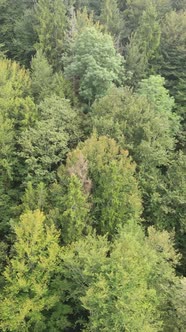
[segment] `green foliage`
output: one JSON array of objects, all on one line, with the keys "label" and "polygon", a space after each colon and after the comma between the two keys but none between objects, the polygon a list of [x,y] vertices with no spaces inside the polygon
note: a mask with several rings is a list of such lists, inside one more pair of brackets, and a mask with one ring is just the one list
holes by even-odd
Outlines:
[{"label": "green foliage", "polygon": [[72,174],[69,180],[69,183],[67,193],[63,198],[65,203],[63,205],[64,211],[61,217],[62,221],[61,227],[62,231],[62,238],[64,243],[74,242],[79,239],[82,235],[87,233],[88,227],[88,220],[89,206],[87,201],[87,197],[83,191],[82,185],[80,181],[77,176]]},{"label": "green foliage", "polygon": [[65,79],[62,72],[54,73],[52,67],[48,62],[46,58],[40,50],[38,50],[34,58],[32,58],[31,67],[31,91],[37,104],[42,101],[46,98],[55,94],[59,97],[64,98],[70,98],[74,103],[75,101],[74,96],[70,82]]},{"label": "green foliage", "polygon": [[34,123],[36,116],[36,111],[34,103],[32,99],[29,95],[30,89],[30,80],[28,72],[19,66],[18,64],[7,59],[0,59],[0,119],[1,123],[0,138],[0,196],[1,231],[7,230],[8,222],[12,214],[12,207],[17,204],[18,199],[20,195],[20,188],[18,188],[22,179],[21,162],[18,158],[18,154],[17,153],[19,148],[18,141],[21,133],[27,128]]},{"label": "green foliage", "polygon": [[71,78],[76,92],[78,92],[82,100],[90,104],[97,98],[105,94],[107,90],[112,84],[112,82],[119,82],[119,78],[122,70],[122,57],[115,51],[112,39],[108,34],[104,34],[92,27],[88,28],[85,28],[77,37],[72,47],[70,58],[66,58],[65,71],[67,77]]},{"label": "green foliage", "polygon": [[122,22],[121,15],[119,11],[117,0],[104,0],[102,1],[101,10],[100,21],[105,25],[106,29],[106,31],[110,32],[116,39],[118,44],[119,41],[119,38],[120,32],[122,28]]},{"label": "green foliage", "polygon": [[47,225],[43,213],[38,210],[32,212],[28,212],[21,216],[19,223],[14,225],[14,229],[16,236],[16,240],[13,248],[14,255],[10,262],[6,268],[4,274],[6,282],[5,287],[1,296],[1,302],[0,306],[1,316],[0,326],[2,331],[45,331],[45,322],[44,311],[48,311],[59,301],[59,295],[52,289],[51,284],[55,274],[59,261],[59,252],[58,239],[59,235],[53,225]]},{"label": "green foliage", "polygon": [[26,181],[33,181],[37,183],[42,182],[48,183],[55,180],[56,169],[61,164],[64,159],[65,155],[69,149],[71,147],[75,144],[79,137],[78,118],[77,113],[71,109],[69,101],[54,95],[45,99],[39,106],[39,118],[34,127],[27,129],[22,135],[19,141],[22,149],[20,154],[22,158],[24,158],[26,166]]},{"label": "green foliage", "polygon": [[53,72],[51,64],[50,66],[47,60],[41,51],[37,51],[36,55],[33,59],[32,57],[31,68],[31,85],[32,93],[36,102],[40,102],[45,98],[52,93],[51,86],[53,78]]},{"label": "green foliage", "polygon": [[143,12],[139,20],[139,24],[137,28],[131,35],[126,51],[126,69],[133,74],[129,83],[135,86],[139,80],[147,76],[150,70],[150,62],[154,57],[158,48],[160,41],[160,26],[157,20],[157,15],[155,7],[151,5]]},{"label": "green foliage", "polygon": [[93,220],[93,225],[100,235],[108,233],[111,237],[117,232],[119,225],[122,225],[131,218],[138,219],[141,212],[141,206],[140,195],[138,190],[137,183],[134,177],[135,166],[128,157],[128,153],[120,148],[115,141],[104,136],[99,138],[94,135],[78,147],[80,148],[70,153],[67,160],[67,165],[76,165],[77,159],[80,151],[88,162],[88,173],[92,182],[92,207],[91,212]]},{"label": "green foliage", "polygon": [[12,120],[13,124],[15,130],[21,130],[29,125],[34,121],[35,111],[35,106],[32,99],[29,95],[30,91],[30,78],[28,73],[25,69],[20,67],[16,62],[13,62],[7,59],[0,59],[0,83],[1,87],[0,96],[0,110],[3,115]]},{"label": "green foliage", "polygon": [[[93,111],[92,115],[93,119],[93,123],[100,135],[108,135],[116,139],[123,147],[127,148],[138,165],[141,164],[148,166],[159,166],[168,162],[168,151],[170,151],[174,148],[175,142],[172,126],[172,121],[169,120],[173,118],[171,111],[164,111],[164,110],[157,112],[158,103],[156,104],[149,103],[146,98],[137,94],[126,88],[122,89],[112,88],[107,95],[95,103],[93,107]],[[179,127],[178,120],[175,120],[175,132]]]},{"label": "green foliage", "polygon": [[37,36],[34,30],[35,21],[34,14],[34,1],[12,0],[0,0],[0,20],[1,24],[0,29],[0,44],[2,44],[2,50],[5,51],[6,55],[10,58],[18,61],[22,64],[28,66],[32,56],[35,52],[34,45],[37,40]]},{"label": "green foliage", "polygon": [[36,26],[36,30],[38,35],[39,42],[36,48],[42,51],[46,57],[48,61],[53,67],[55,69],[61,69],[62,65],[61,61],[62,55],[64,51],[64,42],[65,32],[67,25],[66,9],[62,0],[53,0],[55,1],[47,0],[39,0],[36,5],[35,11],[35,15],[38,22]]},{"label": "green foliage", "polygon": [[63,251],[63,258],[62,273],[64,278],[68,280],[67,292],[67,296],[73,308],[73,313],[72,317],[74,324],[74,330],[79,329],[85,331],[122,331],[127,328],[130,331],[162,331],[167,322],[164,313],[164,307],[172,309],[170,316],[174,313],[174,304],[169,302],[171,290],[175,294],[177,287],[181,287],[179,279],[175,277],[173,265],[177,263],[179,257],[175,253],[172,240],[166,232],[161,233],[157,232],[153,228],[149,229],[149,236],[145,237],[141,227],[131,220],[120,231],[113,244],[110,246],[105,237],[97,237],[89,235],[86,239],[78,241],[67,248]]},{"label": "green foliage", "polygon": [[43,182],[40,183],[34,188],[31,182],[28,182],[25,192],[22,198],[22,205],[21,207],[24,212],[27,211],[33,211],[37,209],[38,209],[41,211],[43,211],[45,206],[46,206],[47,194],[47,190]]},{"label": "green foliage", "polygon": [[[176,110],[177,114],[181,115],[183,120],[182,119],[183,126],[182,131],[185,136],[185,107],[186,101],[185,97],[186,93],[185,89],[186,71],[185,67],[186,57],[186,13],[183,11],[178,12],[172,11],[166,15],[165,19],[162,24],[162,32],[160,52],[161,52],[160,69],[161,75],[165,77],[166,81],[166,86],[170,91],[171,95],[174,96],[176,104]],[[185,140],[182,136],[181,141],[182,145]]]}]

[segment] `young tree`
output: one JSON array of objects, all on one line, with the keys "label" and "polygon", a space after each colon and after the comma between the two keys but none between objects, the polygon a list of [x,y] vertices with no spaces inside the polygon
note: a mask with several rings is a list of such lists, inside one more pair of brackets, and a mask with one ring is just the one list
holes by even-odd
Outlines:
[{"label": "young tree", "polygon": [[81,182],[75,174],[72,174],[70,178],[67,190],[67,194],[63,198],[63,206],[64,212],[62,213],[61,220],[62,239],[65,244],[78,240],[84,233],[84,236],[89,228],[88,221],[89,208],[90,209],[87,199],[88,198],[83,191]]},{"label": "young tree", "polygon": [[[173,326],[178,327],[180,323],[176,318],[173,298],[181,284],[179,279],[175,275],[174,267],[179,258],[175,252],[172,241],[168,233],[164,232],[163,233],[157,232],[153,228],[149,229],[149,233],[148,237],[145,236],[142,228],[133,221],[129,221],[119,232],[113,243],[109,244],[105,237],[97,237],[90,235],[86,238],[72,244],[63,251],[63,263],[61,266],[61,273],[68,282],[66,294],[69,302],[73,308],[73,312],[71,316],[73,323],[72,332],[77,329],[87,331],[124,331],[125,329],[129,331],[151,331],[155,332],[165,330],[169,325],[168,320],[172,319]],[[170,295],[172,292],[172,299]]]},{"label": "young tree", "polygon": [[101,11],[100,20],[104,25],[106,27],[106,31],[107,31],[112,34],[115,38],[116,39],[116,43],[119,44],[119,38],[121,33],[122,25],[122,19],[118,6],[118,1],[116,0],[104,0],[103,2],[102,0]]}]

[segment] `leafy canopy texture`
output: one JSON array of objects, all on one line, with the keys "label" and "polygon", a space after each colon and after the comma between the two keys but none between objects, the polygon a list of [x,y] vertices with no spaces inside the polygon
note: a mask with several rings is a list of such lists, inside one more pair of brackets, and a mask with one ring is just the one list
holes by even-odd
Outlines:
[{"label": "leafy canopy texture", "polygon": [[69,101],[54,95],[47,98],[39,105],[39,111],[40,115],[38,120],[36,121],[35,126],[25,130],[20,139],[20,144],[22,148],[21,156],[24,158],[26,165],[26,179],[29,181],[33,179],[38,183],[44,180],[48,182],[55,180],[55,172],[57,168],[61,163],[70,146],[73,146],[79,134],[77,113],[71,109]]},{"label": "leafy canopy texture", "polygon": [[19,332],[26,331],[43,331],[45,326],[44,322],[45,320],[43,310],[49,310],[55,305],[58,300],[58,295],[53,290],[51,286],[52,279],[56,272],[56,268],[59,262],[59,252],[58,239],[59,235],[54,226],[55,225],[47,225],[44,214],[38,210],[33,212],[29,211],[22,215],[19,222],[13,226],[16,237],[16,240],[13,249],[14,254],[6,268],[4,273],[6,285],[1,296],[1,302],[0,306],[1,316],[0,327],[2,331],[15,331]]},{"label": "leafy canopy texture", "polygon": [[67,77],[72,79],[82,100],[88,103],[92,103],[97,98],[104,95],[113,82],[119,82],[121,77],[122,66],[122,57],[118,54],[116,52],[111,36],[104,34],[92,27],[87,27],[78,35],[73,45],[71,51],[72,55],[68,58],[66,58],[66,65],[65,70]]},{"label": "leafy canopy texture", "polygon": [[123,150],[117,145],[116,141],[105,136],[97,137],[95,132],[92,136],[83,143],[79,144],[79,146],[76,150],[69,153],[67,160],[67,168],[74,166],[78,164],[79,157],[82,153],[88,165],[88,175],[92,182],[91,198],[92,206],[91,212],[92,216],[92,223],[99,234],[104,234],[108,233],[112,237],[118,230],[119,225],[122,225],[131,218],[138,219],[141,212],[141,205],[140,194],[137,182],[134,176],[135,166],[131,159],[128,155],[128,151]]}]

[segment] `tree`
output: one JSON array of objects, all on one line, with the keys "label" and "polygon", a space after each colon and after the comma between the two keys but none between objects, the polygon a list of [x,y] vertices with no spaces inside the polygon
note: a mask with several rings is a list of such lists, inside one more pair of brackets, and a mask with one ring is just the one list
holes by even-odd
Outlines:
[{"label": "tree", "polygon": [[[0,326],[3,331],[47,331],[47,323],[45,315],[50,312],[59,300],[58,292],[52,286],[56,274],[59,261],[59,247],[58,242],[59,234],[52,223],[47,225],[43,213],[38,210],[33,212],[29,211],[21,216],[19,223],[13,226],[16,236],[15,243],[13,249],[14,255],[7,266],[4,273],[6,282],[5,287],[1,296],[1,302],[0,306],[1,312],[1,317]],[[65,325],[65,316],[64,318],[64,327]]]},{"label": "tree", "polygon": [[62,64],[61,59],[62,59],[62,55],[65,49],[64,44],[65,31],[67,27],[66,9],[62,0],[53,0],[55,1],[47,0],[39,0],[36,5],[35,11],[35,15],[38,22],[36,26],[36,30],[38,35],[39,42],[36,49],[40,49],[46,57],[48,61],[52,66],[55,70],[62,68]]},{"label": "tree", "polygon": [[1,220],[0,225],[1,233],[7,229],[7,224],[10,218],[10,211],[11,210],[7,211],[7,206],[11,207],[12,203],[9,190],[10,189],[13,175],[13,171],[14,161],[12,158],[14,150],[14,142],[13,137],[14,135],[12,127],[13,127],[11,119],[6,119],[0,112],[0,124],[1,122],[0,131],[0,202]]},{"label": "tree", "polygon": [[93,27],[85,28],[77,37],[72,47],[70,58],[66,59],[65,70],[66,76],[73,80],[74,86],[82,99],[84,101],[90,104],[97,98],[105,94],[107,90],[112,84],[112,82],[119,82],[119,78],[122,70],[122,57],[115,51],[112,39],[109,35],[101,33]]},{"label": "tree", "polygon": [[[3,58],[5,59],[0,59],[0,118],[1,122],[0,137],[0,162],[1,166],[0,175],[0,197],[1,231],[4,232],[6,231],[13,213],[12,209],[18,202],[20,195],[20,190],[19,186],[22,179],[22,161],[19,159],[18,154],[20,147],[18,143],[19,138],[22,132],[31,125],[33,125],[36,118],[36,110],[35,105],[31,97],[29,96],[30,92],[30,79],[28,71],[20,67],[16,62]],[[6,209],[8,205],[10,209]]]},{"label": "tree", "polygon": [[117,0],[104,0],[103,2],[102,0],[101,10],[100,21],[105,25],[106,29],[106,31],[111,33],[115,38],[116,39],[116,43],[119,44],[119,42],[122,26],[122,20],[120,12],[118,6]]},{"label": "tree", "polygon": [[34,0],[29,1],[17,0],[0,0],[0,19],[1,23],[0,34],[0,43],[2,46],[3,51],[5,51],[8,57],[15,60],[28,67],[32,56],[35,52],[34,45],[37,40],[37,36],[34,30],[35,21],[34,14]]},{"label": "tree", "polygon": [[117,233],[119,225],[122,225],[131,218],[139,218],[141,211],[141,206],[140,195],[134,175],[135,167],[128,156],[128,152],[121,149],[114,140],[110,139],[105,136],[97,138],[95,133],[91,138],[87,139],[84,143],[80,144],[77,150],[71,152],[67,159],[67,166],[71,165],[76,165],[77,159],[80,151],[87,161],[88,169],[88,174],[92,183],[92,188],[91,192],[92,196],[91,200],[92,204],[91,214],[92,218],[92,226],[96,229],[98,233],[103,235],[107,233],[112,237]]},{"label": "tree", "polygon": [[40,102],[50,94],[54,93],[53,92],[51,88],[53,76],[53,70],[51,65],[49,65],[48,61],[40,50],[38,50],[36,54],[32,59],[31,66],[31,85],[32,93],[36,102]]},{"label": "tree", "polygon": [[48,62],[41,50],[38,50],[36,54],[32,59],[31,66],[31,91],[37,104],[41,102],[46,98],[56,94],[58,97],[70,99],[71,101],[75,103],[75,100],[70,82],[65,79],[62,72],[54,73],[52,67]]},{"label": "tree", "polygon": [[87,201],[87,197],[83,191],[81,182],[75,174],[72,174],[69,180],[69,186],[68,184],[67,194],[63,198],[63,206],[64,212],[62,213],[61,220],[62,237],[63,243],[68,243],[73,242],[79,239],[82,235],[86,233],[89,228],[88,221],[89,206]]},{"label": "tree", "polygon": [[135,86],[140,79],[145,78],[148,74],[150,70],[150,62],[154,57],[159,46],[160,40],[160,27],[157,19],[157,15],[155,7],[151,4],[142,14],[139,20],[139,24],[137,28],[132,33],[128,44],[126,48],[126,68],[132,75],[130,84]]},{"label": "tree", "polygon": [[32,211],[38,209],[41,211],[43,211],[46,206],[47,198],[47,189],[44,184],[45,183],[40,183],[35,187],[33,186],[31,182],[28,182],[25,192],[22,198],[22,203],[21,208],[23,212]]},{"label": "tree", "polygon": [[177,117],[175,120],[175,130],[173,134],[172,121],[173,116],[170,109],[167,111],[162,110],[158,112],[157,110],[158,104],[149,103],[146,97],[138,95],[127,88],[114,88],[109,90],[108,94],[93,105],[93,109],[92,116],[94,125],[100,135],[108,135],[116,139],[122,147],[126,148],[139,166],[143,164],[149,168],[165,165],[169,158],[168,151],[172,151],[175,145],[175,133],[179,128],[179,123]]},{"label": "tree", "polygon": [[[179,326],[179,321],[177,321],[173,311],[175,310],[174,301],[169,303],[171,291],[173,296],[181,285],[180,281],[175,275],[174,267],[177,263],[179,258],[174,249],[172,240],[167,232],[157,232],[154,228],[150,228],[148,236],[145,236],[141,227],[135,222],[131,220],[120,229],[119,233],[111,245],[104,236],[98,237],[90,234],[84,239],[72,244],[63,250],[63,263],[61,267],[61,273],[68,282],[67,291],[67,297],[69,302],[73,308],[73,312],[71,317],[73,322],[73,332],[77,329],[87,331],[124,331],[125,329],[131,331],[160,331],[169,326],[167,319],[173,318],[173,326]],[[169,314],[166,317],[165,312]]]},{"label": "tree", "polygon": [[33,181],[36,183],[42,182],[47,183],[53,182],[56,177],[56,170],[63,161],[68,150],[76,144],[80,134],[77,113],[71,109],[69,101],[65,99],[53,95],[42,102],[39,107],[40,118],[39,118],[34,127],[27,129],[22,135],[19,142],[22,148],[20,155],[25,162],[25,171],[26,181]]},{"label": "tree", "polygon": [[182,127],[183,137],[179,140],[183,146],[185,141],[184,135],[185,137],[185,94],[185,86],[184,82],[186,78],[186,71],[184,65],[186,61],[186,13],[183,11],[177,12],[173,11],[166,15],[165,19],[162,24],[162,34],[160,48],[161,59],[159,62],[160,68],[159,70],[162,76],[164,76],[166,80],[166,87],[169,89],[170,93],[175,99],[176,104],[175,107],[177,114],[181,115],[182,119]]},{"label": "tree", "polygon": [[35,106],[33,101],[30,96],[30,85],[31,83],[28,71],[27,71],[14,61],[6,59],[0,59],[0,85],[1,83],[0,99],[1,113],[7,118],[12,120],[13,126],[14,131],[16,134],[27,127],[34,122],[36,114]]},{"label": "tree", "polygon": [[179,124],[180,118],[173,112],[174,104],[175,106],[174,98],[170,96],[168,89],[164,88],[165,83],[165,79],[162,77],[158,75],[156,76],[152,75],[147,79],[145,79],[140,82],[137,91],[140,95],[144,96],[147,98],[148,102],[152,103],[155,112],[161,113],[165,113],[169,119],[170,121],[170,126],[172,129],[172,133],[176,135],[178,132],[179,128]]}]

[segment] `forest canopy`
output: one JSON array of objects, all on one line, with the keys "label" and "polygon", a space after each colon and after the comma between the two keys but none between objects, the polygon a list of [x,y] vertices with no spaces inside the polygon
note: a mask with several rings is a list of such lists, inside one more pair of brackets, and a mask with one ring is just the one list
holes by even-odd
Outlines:
[{"label": "forest canopy", "polygon": [[186,323],[186,115],[186,0],[0,0],[0,238],[0,332],[158,332],[184,332]]}]

